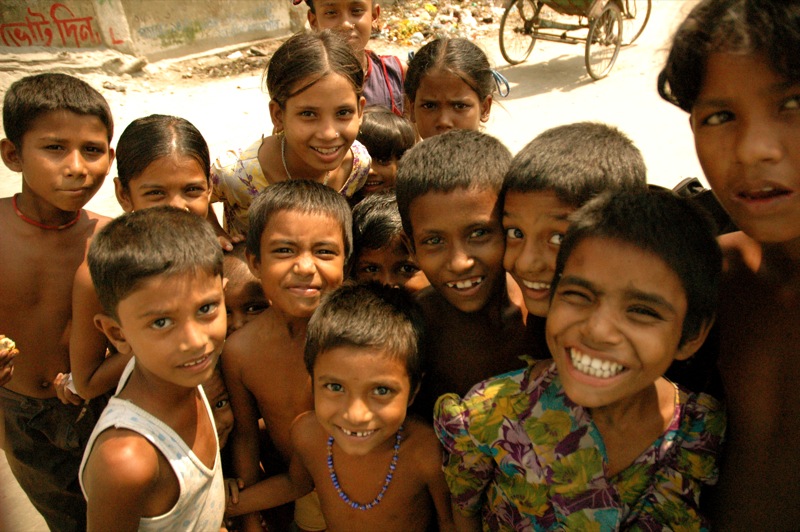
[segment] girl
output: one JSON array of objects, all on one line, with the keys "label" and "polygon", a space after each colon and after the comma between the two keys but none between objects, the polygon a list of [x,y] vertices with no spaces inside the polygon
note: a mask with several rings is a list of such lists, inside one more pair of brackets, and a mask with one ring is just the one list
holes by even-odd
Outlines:
[{"label": "girl", "polygon": [[360,63],[342,37],[327,30],[316,33],[299,33],[290,38],[275,52],[266,70],[266,87],[270,97],[269,109],[276,134],[258,140],[246,149],[228,153],[226,157],[217,160],[212,170],[213,201],[223,201],[225,229],[234,240],[240,240],[246,235],[248,227],[248,208],[254,198],[266,187],[277,182],[294,179],[310,179],[332,187],[349,199],[366,183],[371,160],[365,147],[355,140],[360,126],[365,100],[361,95],[364,76]]},{"label": "girl", "polygon": [[477,45],[466,39],[440,37],[422,47],[409,62],[403,89],[407,99],[406,108],[420,138],[424,139],[455,128],[478,130],[481,123],[488,121],[491,109],[493,92],[499,82],[485,54]]},{"label": "girl", "polygon": [[[130,212],[160,205],[168,205],[185,210],[204,218],[208,215],[211,190],[209,175],[210,163],[208,146],[200,132],[189,122],[182,118],[164,115],[151,115],[133,121],[122,134],[117,145],[117,165],[118,177],[114,179],[116,196],[124,211]],[[94,315],[104,312],[94,290],[86,261],[77,271],[73,292],[73,320],[70,338],[71,375],[59,375],[56,382],[61,401],[77,403],[102,395],[115,387],[130,356],[117,354],[106,356],[107,339],[94,325]]]},{"label": "girl", "polygon": [[593,200],[576,213],[559,249],[546,330],[547,344],[554,359],[531,363],[527,369],[512,372],[478,383],[462,400],[452,393],[440,397],[435,408],[435,429],[449,454],[444,471],[461,520],[492,530],[699,530],[709,526],[699,511],[700,487],[717,481],[716,459],[725,426],[721,404],[709,395],[688,393],[661,376],[674,360],[687,360],[703,343],[713,322],[722,260],[711,225],[699,208],[669,192],[640,191],[611,194]]},{"label": "girl", "polygon": [[398,162],[404,153],[413,146],[416,140],[413,128],[406,119],[396,115],[387,108],[382,106],[370,106],[365,109],[361,126],[357,138],[367,149],[371,158],[371,164],[368,179],[361,191],[364,195],[393,189],[396,175]]}]

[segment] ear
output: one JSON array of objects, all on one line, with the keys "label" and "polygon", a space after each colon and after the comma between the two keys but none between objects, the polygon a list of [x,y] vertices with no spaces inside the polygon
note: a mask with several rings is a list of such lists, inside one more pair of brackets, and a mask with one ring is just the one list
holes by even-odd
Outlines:
[{"label": "ear", "polygon": [[4,139],[0,140],[0,154],[6,166],[11,170],[15,172],[22,172],[21,150],[18,150],[14,143],[5,137]]},{"label": "ear", "polygon": [[380,14],[380,5],[378,4],[373,0],[372,18],[372,22],[374,26],[375,24],[379,18]]},{"label": "ear", "polygon": [[689,115],[688,121],[689,121],[690,128],[692,131],[694,135],[695,132],[695,125],[694,116],[691,112]]},{"label": "ear", "polygon": [[116,197],[118,202],[125,212],[128,213],[133,212],[134,209],[130,197],[129,191],[124,188],[121,182],[118,177],[113,179]]},{"label": "ear", "polygon": [[492,104],[492,96],[490,93],[486,98],[481,104],[481,116],[480,118],[481,122],[487,122],[489,118]]},{"label": "ear", "polygon": [[363,117],[363,113],[366,106],[366,100],[364,96],[361,96],[359,100],[359,107],[358,111],[359,121],[361,121]]},{"label": "ear", "polygon": [[413,102],[406,96],[404,96],[404,108],[407,113],[409,121],[413,124],[416,124],[415,115],[415,110]]},{"label": "ear", "polygon": [[109,147],[109,163],[108,170],[106,174],[107,176],[110,171],[116,155],[115,151],[113,148]]},{"label": "ear", "polygon": [[269,110],[271,119],[276,133],[280,132],[284,130],[284,126],[283,121],[284,113],[279,104],[273,99],[269,103]]},{"label": "ear", "polygon": [[418,394],[421,386],[421,382],[424,377],[424,373],[421,377],[420,382],[418,382],[414,390],[409,394],[409,398],[408,402],[407,407],[410,407],[412,405]]},{"label": "ear", "polygon": [[260,265],[260,258],[253,255],[250,251],[246,251],[245,256],[246,262],[251,273],[254,277],[260,281],[260,275],[258,269]]},{"label": "ear", "polygon": [[101,313],[94,316],[94,323],[97,328],[106,335],[106,336],[119,352],[123,354],[130,354],[132,351],[130,344],[126,340],[123,329],[116,319]]},{"label": "ear", "polygon": [[310,8],[307,12],[307,19],[311,28],[316,31],[319,31],[317,17],[315,13],[314,14]]},{"label": "ear", "polygon": [[713,318],[702,323],[699,330],[694,337],[686,340],[684,342],[679,348],[674,358],[677,360],[686,360],[696,353],[705,341],[715,321]]}]

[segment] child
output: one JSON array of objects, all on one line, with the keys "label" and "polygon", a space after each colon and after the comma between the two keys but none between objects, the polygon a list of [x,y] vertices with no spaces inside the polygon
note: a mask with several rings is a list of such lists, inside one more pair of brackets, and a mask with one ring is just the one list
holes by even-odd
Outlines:
[{"label": "child", "polygon": [[[209,155],[207,143],[195,126],[183,118],[165,115],[152,115],[134,120],[123,132],[117,146],[117,165],[118,177],[114,179],[117,200],[126,213],[161,205],[170,205],[206,219],[210,200]],[[76,274],[73,295],[73,321],[70,342],[71,379],[79,397],[88,400],[106,393],[115,388],[130,357],[116,353],[107,356],[108,340],[94,325],[94,317],[103,310],[89,275],[88,265],[84,263]],[[61,393],[66,401],[76,399],[67,387],[68,378],[59,381]]]},{"label": "child", "polygon": [[438,399],[435,411],[435,428],[449,455],[444,470],[457,510],[456,518],[488,529],[584,530],[591,525],[600,530],[697,530],[709,527],[698,509],[701,486],[717,480],[716,456],[724,430],[724,415],[719,402],[705,394],[689,394],[661,376],[674,359],[689,358],[703,342],[713,321],[722,258],[709,221],[696,207],[667,191],[605,194],[576,213],[559,249],[551,306],[547,320],[547,340],[553,359],[478,384],[462,400],[451,393]]},{"label": "child", "polygon": [[259,193],[271,184],[294,179],[308,179],[330,186],[349,199],[361,188],[368,178],[370,159],[365,147],[355,140],[360,124],[365,100],[362,96],[363,74],[359,62],[343,39],[329,30],[316,33],[301,33],[290,37],[272,56],[266,72],[266,85],[271,99],[269,106],[271,118],[277,134],[258,140],[247,148],[217,161],[212,169],[213,201],[222,201],[224,205],[224,227],[234,240],[241,240],[247,235],[249,206]]},{"label": "child", "polygon": [[713,526],[722,530],[795,530],[800,519],[797,442],[800,437],[800,419],[793,414],[800,404],[796,333],[800,317],[798,243],[800,239],[800,158],[800,97],[800,64],[796,51],[800,45],[800,3],[776,0],[727,2],[704,0],[696,6],[677,32],[666,65],[659,78],[659,91],[666,99],[689,112],[698,158],[713,192],[741,231],[721,238],[727,262],[721,290],[718,326],[720,339],[718,365],[730,421],[719,484],[710,505]]},{"label": "child", "polygon": [[[365,74],[363,94],[368,105],[380,105],[389,109],[398,116],[403,116],[403,86],[404,76],[403,65],[396,56],[388,55],[379,56],[367,48],[372,33],[380,14],[380,7],[375,0],[317,0],[316,7],[314,0],[305,0],[309,9],[307,13],[308,22],[313,29],[318,31],[327,29],[339,32],[345,37],[359,61]],[[295,6],[302,0],[293,0]]]},{"label": "child", "polygon": [[429,365],[426,369],[426,380],[417,403],[420,412],[429,418],[435,397],[446,392],[465,393],[475,384],[491,376],[525,366],[519,357],[530,353],[519,291],[514,282],[508,283],[502,265],[505,246],[501,222],[499,195],[511,155],[505,146],[495,138],[477,131],[455,130],[419,143],[405,154],[398,169],[397,201],[404,229],[412,244],[417,262],[432,286],[418,293],[429,330],[442,331],[429,339]]},{"label": "child", "polygon": [[89,270],[104,311],[95,321],[120,353],[132,356],[112,397],[93,431],[80,468],[81,487],[88,503],[87,520],[89,530],[206,530],[217,529],[222,523],[225,499],[218,444],[212,411],[200,385],[211,377],[225,341],[226,326],[222,272],[222,253],[212,228],[205,221],[190,213],[166,206],[142,210],[116,218],[94,239],[88,253]]},{"label": "child", "polygon": [[430,284],[414,259],[408,240],[404,234],[395,196],[392,191],[368,196],[353,209],[354,248],[351,277],[359,281],[376,281],[389,286],[401,287],[411,293],[419,291]]},{"label": "child", "polygon": [[474,43],[466,39],[440,37],[423,46],[409,62],[404,86],[410,120],[415,124],[419,138],[424,139],[456,128],[476,130],[489,119],[493,94],[497,81],[485,53]]},{"label": "child", "polygon": [[227,282],[225,288],[225,300],[226,304],[228,336],[239,329],[269,307],[269,302],[266,298],[262,287],[259,281],[248,268],[246,257],[246,243],[238,243],[233,246],[233,250],[225,254],[224,263],[224,275]]},{"label": "child", "polygon": [[[223,359],[223,370],[236,421],[232,441],[235,473],[249,486],[259,480],[259,441],[258,418],[263,418],[269,436],[285,464],[289,463],[293,446],[289,439],[290,425],[297,415],[313,408],[310,382],[302,361],[308,320],[318,305],[321,296],[342,284],[344,273],[344,265],[351,252],[352,218],[346,199],[330,188],[310,180],[291,180],[270,185],[254,202],[250,209],[250,229],[247,242],[247,260],[252,272],[260,281],[271,306],[229,338]],[[296,514],[297,525],[306,530],[325,529],[325,522],[302,515],[307,499]]]},{"label": "child", "polygon": [[309,322],[305,352],[305,362],[314,389],[314,412],[303,413],[292,425],[291,438],[294,449],[288,474],[271,478],[241,493],[239,504],[233,507],[234,513],[280,504],[309,492],[316,486],[327,525],[333,530],[427,530],[436,522],[439,530],[451,530],[453,526],[449,495],[441,469],[440,450],[434,434],[428,425],[405,413],[418,391],[422,373],[421,349],[423,328],[422,319],[410,298],[401,291],[375,284],[343,286],[326,297]]},{"label": "child", "polygon": [[230,401],[229,394],[225,385],[221,369],[221,364],[218,362],[210,378],[204,382],[202,386],[211,408],[214,420],[220,450],[226,447],[229,435],[232,431],[234,424],[234,419]]},{"label": "child", "polygon": [[105,402],[98,400],[85,408],[60,403],[53,382],[58,373],[69,373],[69,327],[72,316],[71,297],[75,273],[85,256],[89,240],[109,219],[81,209],[102,185],[115,155],[110,143],[114,131],[111,112],[103,96],[83,81],[64,74],[47,73],[22,78],[10,86],[3,101],[3,125],[8,138],[0,140],[0,153],[8,169],[22,173],[22,192],[0,200],[0,247],[4,251],[0,279],[0,333],[14,339],[18,353],[13,362],[13,374],[0,390],[0,405],[5,421],[5,452],[11,471],[52,530],[84,530],[86,506],[76,481],[83,447]]},{"label": "child", "polygon": [[361,191],[364,195],[394,189],[398,161],[407,150],[413,146],[416,140],[412,126],[407,120],[392,113],[386,108],[378,106],[372,106],[365,109],[360,130],[357,138],[367,149],[371,158],[371,164],[368,179]]},{"label": "child", "polygon": [[[540,134],[515,156],[505,177],[503,191],[503,226],[506,237],[504,267],[519,285],[528,312],[536,317],[545,318],[549,308],[551,283],[555,269],[557,253],[569,223],[566,217],[596,195],[607,190],[646,190],[646,168],[642,155],[630,139],[617,129],[600,123],[580,122],[550,129]],[[535,320],[542,326],[539,334],[543,333],[543,320]]]}]

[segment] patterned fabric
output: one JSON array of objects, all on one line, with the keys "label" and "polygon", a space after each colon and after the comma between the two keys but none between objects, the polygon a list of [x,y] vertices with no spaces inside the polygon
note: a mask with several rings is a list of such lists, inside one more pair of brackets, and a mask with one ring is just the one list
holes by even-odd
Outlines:
[{"label": "patterned fabric", "polygon": [[493,378],[478,384],[461,400],[454,393],[440,397],[435,407],[434,422],[437,434],[449,454],[443,468],[455,503],[467,514],[474,515],[481,509],[484,530],[706,530],[709,524],[697,511],[701,484],[715,484],[718,473],[716,458],[725,428],[725,419],[721,404],[707,394],[688,394],[676,388],[676,406],[674,416],[667,430],[626,469],[611,477],[605,474],[607,456],[602,438],[587,409],[573,403],[566,395],[554,364],[532,381],[530,367]]},{"label": "patterned fabric", "polygon": [[386,107],[399,116],[403,117],[403,92],[404,72],[399,59],[395,56],[389,55],[379,56],[372,51],[366,50],[366,54],[368,61],[368,67],[364,82],[363,95],[367,101],[367,105],[380,105]]},{"label": "patterned fabric", "polygon": [[[216,160],[211,166],[212,202],[221,201],[224,205],[224,227],[231,236],[245,236],[249,227],[248,210],[254,198],[269,185],[258,159],[258,151],[263,141],[263,137],[244,149],[230,150]],[[349,199],[362,188],[368,177],[371,160],[366,148],[358,141],[354,141],[351,147],[353,158],[352,170],[340,193]],[[272,163],[282,165],[280,160]]]}]

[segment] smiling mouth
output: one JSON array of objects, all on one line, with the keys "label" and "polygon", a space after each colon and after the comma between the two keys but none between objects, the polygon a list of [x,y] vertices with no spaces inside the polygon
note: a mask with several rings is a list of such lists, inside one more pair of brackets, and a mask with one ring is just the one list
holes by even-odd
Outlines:
[{"label": "smiling mouth", "polygon": [[376,430],[362,431],[349,431],[343,427],[339,427],[344,434],[348,436],[360,438],[365,438],[370,436],[376,432]]},{"label": "smiling mouth", "polygon": [[545,290],[549,291],[551,286],[550,283],[541,282],[535,281],[528,281],[523,279],[522,284],[527,288],[532,290],[541,291]]},{"label": "smiling mouth", "polygon": [[479,285],[484,281],[484,277],[476,277],[460,281],[451,282],[445,283],[449,288],[453,288],[459,290],[465,290],[470,289]]},{"label": "smiling mouth", "polygon": [[625,367],[615,362],[595,358],[591,357],[586,354],[581,352],[574,348],[570,348],[569,353],[573,367],[579,372],[593,377],[606,379],[614,377],[625,371]]},{"label": "smiling mouth", "polygon": [[203,363],[212,355],[210,354],[203,356],[199,358],[181,365],[181,367],[186,367],[186,368],[195,366]]},{"label": "smiling mouth", "polygon": [[312,147],[313,150],[323,155],[331,155],[336,153],[336,152],[342,147],[338,146],[337,147],[327,148],[316,147]]},{"label": "smiling mouth", "polygon": [[754,190],[741,191],[738,195],[739,197],[746,200],[767,200],[789,195],[789,191],[770,186],[765,186]]}]

